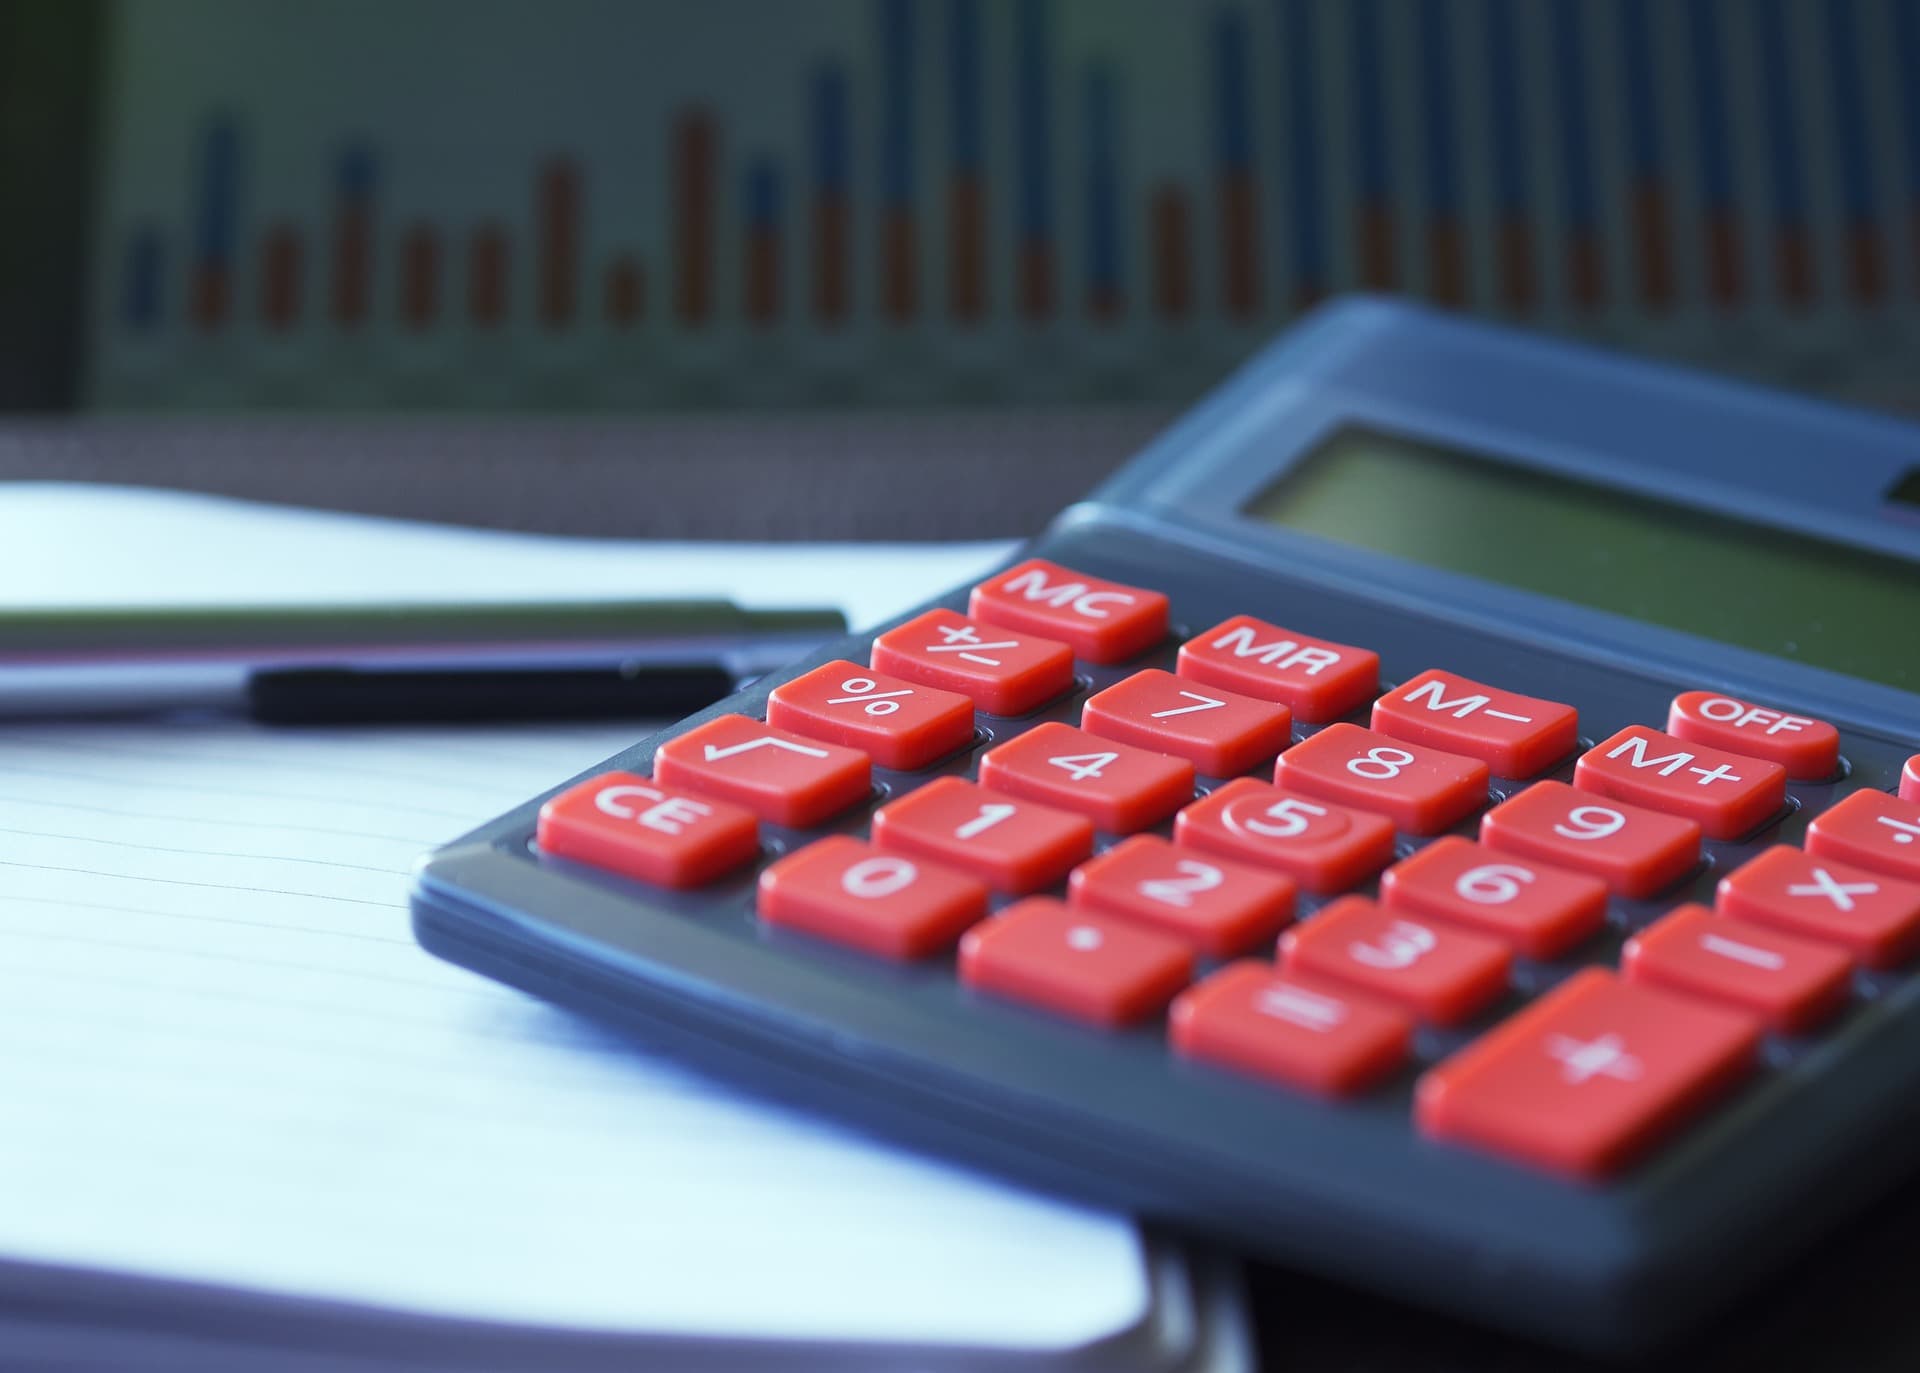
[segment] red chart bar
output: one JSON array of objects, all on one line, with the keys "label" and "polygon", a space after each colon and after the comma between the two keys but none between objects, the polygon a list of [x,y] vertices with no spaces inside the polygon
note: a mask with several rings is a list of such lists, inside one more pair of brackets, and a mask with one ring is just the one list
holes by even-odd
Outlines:
[{"label": "red chart bar", "polygon": [[1575,227],[1570,229],[1567,245],[1568,288],[1571,299],[1579,310],[1590,313],[1600,308],[1605,290],[1602,251],[1598,235],[1590,228]]},{"label": "red chart bar", "polygon": [[1631,198],[1631,220],[1639,274],[1639,295],[1644,306],[1662,312],[1673,305],[1676,288],[1671,246],[1671,224],[1665,187],[1657,178],[1640,178],[1633,187]]},{"label": "red chart bar", "polygon": [[813,312],[821,321],[831,324],[843,323],[849,313],[851,288],[850,259],[851,209],[843,192],[822,189],[816,196],[813,213]]},{"label": "red chart bar", "polygon": [[910,210],[903,207],[888,207],[881,212],[881,291],[883,313],[893,323],[904,323],[913,318],[917,305],[917,249],[915,224]]},{"label": "red chart bar", "polygon": [[267,326],[277,332],[283,332],[297,323],[301,301],[301,243],[298,231],[291,224],[280,222],[270,227],[264,237],[261,260],[260,315]]},{"label": "red chart bar", "polygon": [[189,304],[190,314],[196,326],[203,330],[212,330],[225,323],[230,303],[230,286],[227,273],[223,266],[209,262],[195,263],[192,275]]},{"label": "red chart bar", "polygon": [[1052,314],[1054,306],[1054,260],[1051,242],[1046,236],[1029,235],[1017,247],[1017,295],[1019,311],[1023,317],[1031,321],[1043,320]]},{"label": "red chart bar", "polygon": [[417,222],[403,233],[400,246],[399,277],[400,318],[406,327],[417,332],[432,325],[437,311],[440,287],[440,247],[438,237],[432,226]]},{"label": "red chart bar", "polygon": [[1879,226],[1871,220],[1857,220],[1848,225],[1846,231],[1850,289],[1857,305],[1868,306],[1879,304],[1884,300],[1887,284]]},{"label": "red chart bar", "polygon": [[1535,268],[1533,235],[1530,222],[1522,215],[1508,215],[1497,226],[1497,267],[1501,302],[1509,310],[1518,314],[1530,314],[1537,304],[1538,284]]},{"label": "red chart bar", "polygon": [[607,266],[604,287],[604,310],[607,321],[617,327],[626,328],[635,324],[643,317],[645,301],[645,281],[642,269],[631,254],[621,254],[613,259]]},{"label": "red chart bar", "polygon": [[1361,284],[1371,290],[1392,290],[1396,284],[1394,223],[1390,204],[1381,200],[1366,200],[1359,206],[1356,226]]},{"label": "red chart bar", "polygon": [[1259,311],[1261,292],[1258,257],[1257,190],[1252,176],[1248,171],[1228,169],[1222,173],[1218,189],[1220,221],[1223,295],[1229,316],[1239,320],[1251,319]]},{"label": "red chart bar", "polygon": [[688,326],[705,324],[713,309],[716,219],[718,136],[711,114],[698,109],[685,111],[676,119],[671,137],[670,163],[671,249],[674,268],[674,306],[677,317]]},{"label": "red chart bar", "polygon": [[1170,322],[1186,319],[1192,308],[1192,242],[1190,209],[1185,195],[1178,187],[1166,186],[1157,189],[1152,198],[1149,211],[1149,237],[1151,248],[1152,293],[1156,314]]},{"label": "red chart bar", "polygon": [[508,251],[505,230],[497,224],[488,223],[477,227],[470,237],[467,259],[467,312],[472,323],[483,328],[497,327],[505,319],[507,303]]},{"label": "red chart bar", "polygon": [[577,305],[583,194],[581,173],[571,161],[556,159],[545,164],[539,173],[536,196],[537,249],[538,263],[537,314],[544,326],[558,329],[572,323]]},{"label": "red chart bar", "polygon": [[370,305],[372,265],[372,211],[364,197],[354,196],[342,200],[335,214],[332,237],[332,276],[330,308],[334,323],[356,327],[366,319]]},{"label": "red chart bar", "polygon": [[1729,209],[1708,207],[1704,217],[1705,248],[1709,294],[1716,307],[1730,311],[1739,304],[1744,291],[1740,227],[1736,215]]},{"label": "red chart bar", "polygon": [[971,323],[983,319],[986,309],[987,277],[987,200],[983,178],[976,172],[960,172],[951,177],[948,192],[949,273],[948,310],[953,319]]},{"label": "red chart bar", "polygon": [[1812,305],[1815,292],[1815,272],[1811,236],[1805,224],[1785,221],[1776,228],[1775,257],[1778,288],[1784,301],[1791,309],[1804,310]]},{"label": "red chart bar", "polygon": [[1465,239],[1460,222],[1450,215],[1436,215],[1428,225],[1428,265],[1429,293],[1437,303],[1450,307],[1457,307],[1465,303],[1466,285]]}]

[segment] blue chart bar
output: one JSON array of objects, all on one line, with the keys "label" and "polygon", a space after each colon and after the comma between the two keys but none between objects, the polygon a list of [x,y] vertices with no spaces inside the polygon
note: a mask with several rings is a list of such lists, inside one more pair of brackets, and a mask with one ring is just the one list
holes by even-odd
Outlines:
[{"label": "blue chart bar", "polygon": [[1689,71],[1698,154],[1707,283],[1710,298],[1721,309],[1731,309],[1741,298],[1743,270],[1741,240],[1732,178],[1728,114],[1716,12],[1712,0],[1687,0],[1686,17],[1690,65]]},{"label": "blue chart bar", "polygon": [[151,328],[159,322],[161,311],[161,287],[163,263],[162,243],[158,231],[150,226],[141,226],[133,231],[127,243],[122,302],[122,312],[126,325],[137,330]]},{"label": "blue chart bar", "polygon": [[1642,302],[1652,310],[1670,307],[1676,290],[1671,244],[1670,200],[1658,123],[1658,97],[1653,67],[1654,55],[1648,0],[1622,0],[1621,35],[1630,172],[1629,213]]},{"label": "blue chart bar", "polygon": [[211,117],[201,137],[194,238],[195,252],[190,314],[201,329],[216,327],[225,321],[231,304],[235,246],[238,239],[240,160],[240,137],[234,119],[221,113]]},{"label": "blue chart bar", "polygon": [[1352,105],[1358,163],[1357,168],[1358,191],[1357,222],[1360,284],[1372,289],[1391,289],[1395,283],[1394,228],[1389,195],[1388,150],[1379,68],[1380,26],[1375,0],[1353,0],[1349,7],[1353,64]]},{"label": "blue chart bar", "polygon": [[1260,292],[1258,245],[1257,187],[1253,174],[1250,82],[1245,16],[1236,9],[1222,9],[1215,14],[1213,84],[1216,91],[1215,132],[1223,299],[1229,314],[1238,319],[1250,318],[1259,308]]},{"label": "blue chart bar", "polygon": [[1448,305],[1463,304],[1466,294],[1465,239],[1458,200],[1450,23],[1447,0],[1424,0],[1419,13],[1422,95],[1421,99],[1428,245],[1428,287],[1433,299]]},{"label": "blue chart bar", "polygon": [[744,305],[748,320],[761,326],[772,322],[780,312],[780,276],[782,189],[779,170],[770,157],[756,157],[747,165],[744,181],[745,259],[744,268]]},{"label": "blue chart bar", "polygon": [[987,296],[985,143],[982,92],[982,52],[979,0],[950,0],[948,8],[947,57],[948,139],[947,233],[949,249],[948,308],[953,317],[964,322],[978,321],[985,313]]},{"label": "blue chart bar", "polygon": [[1596,198],[1591,161],[1586,66],[1579,0],[1556,0],[1551,12],[1552,76],[1555,90],[1568,236],[1566,247],[1570,295],[1578,309],[1597,309],[1604,291]]},{"label": "blue chart bar", "polygon": [[1122,272],[1120,226],[1120,178],[1115,81],[1111,71],[1097,65],[1088,70],[1085,81],[1087,282],[1089,312],[1100,321],[1117,318],[1122,309]]},{"label": "blue chart bar", "polygon": [[1303,307],[1319,299],[1328,288],[1320,155],[1319,98],[1312,28],[1305,0],[1277,0],[1288,132],[1296,305]]},{"label": "blue chart bar", "polygon": [[[1830,2],[1824,9],[1831,66],[1835,124],[1835,155],[1839,168],[1850,287],[1856,300],[1866,305],[1881,299],[1885,284],[1879,229],[1879,208],[1871,161],[1870,127],[1865,104],[1865,88],[1854,5]],[[1914,74],[1908,71],[1904,84],[1911,84]]]},{"label": "blue chart bar", "polygon": [[1762,98],[1766,135],[1779,293],[1788,304],[1799,309],[1811,304],[1815,284],[1801,156],[1796,137],[1792,67],[1784,9],[1779,0],[1762,0],[1757,14]]},{"label": "blue chart bar", "polygon": [[844,68],[830,62],[817,69],[812,82],[810,117],[813,177],[815,188],[813,231],[813,297],[815,314],[824,320],[842,321],[850,312],[851,144],[848,80]]},{"label": "blue chart bar", "polygon": [[1050,40],[1051,13],[1047,0],[1020,0],[1016,25],[1015,115],[1017,170],[1017,209],[1018,297],[1020,312],[1031,320],[1051,314],[1053,291],[1051,111]]},{"label": "blue chart bar", "polygon": [[1515,0],[1493,0],[1488,15],[1489,99],[1494,145],[1494,181],[1496,202],[1495,255],[1501,301],[1507,309],[1518,312],[1532,309],[1537,295],[1522,103],[1515,31]]},{"label": "blue chart bar", "polygon": [[880,225],[881,295],[884,312],[894,322],[903,322],[913,316],[917,300],[917,254],[914,218],[913,13],[909,0],[881,0],[878,84],[880,92]]}]

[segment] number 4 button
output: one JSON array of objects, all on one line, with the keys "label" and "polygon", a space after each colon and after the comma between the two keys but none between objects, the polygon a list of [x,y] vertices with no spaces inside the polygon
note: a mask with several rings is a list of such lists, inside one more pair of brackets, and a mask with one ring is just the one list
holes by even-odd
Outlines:
[{"label": "number 4 button", "polygon": [[1162,821],[1192,798],[1195,772],[1189,761],[1106,740],[1060,722],[1047,722],[984,754],[979,768],[982,785],[1012,794],[1026,796],[1089,816],[1101,829],[1114,833],[1132,833]]}]

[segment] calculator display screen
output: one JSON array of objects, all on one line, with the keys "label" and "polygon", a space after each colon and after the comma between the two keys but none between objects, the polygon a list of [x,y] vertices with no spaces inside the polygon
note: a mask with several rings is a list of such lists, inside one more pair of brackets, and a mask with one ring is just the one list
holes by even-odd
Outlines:
[{"label": "calculator display screen", "polygon": [[1920,564],[1403,438],[1348,428],[1253,501],[1247,513],[1259,519],[1418,563],[1550,596],[1911,691],[1920,691]]}]

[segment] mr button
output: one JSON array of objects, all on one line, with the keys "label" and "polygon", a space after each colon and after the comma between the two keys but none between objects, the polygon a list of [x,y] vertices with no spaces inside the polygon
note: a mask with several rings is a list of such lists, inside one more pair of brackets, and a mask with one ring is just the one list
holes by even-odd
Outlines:
[{"label": "mr button", "polygon": [[726,802],[677,794],[634,774],[615,772],[592,778],[545,802],[539,814],[535,840],[542,851],[658,885],[680,888],[696,887],[752,859],[758,848],[757,822],[751,812]]},{"label": "mr button", "polygon": [[1113,664],[1129,659],[1160,642],[1168,634],[1168,599],[1163,594],[1088,577],[1047,561],[1032,559],[976,586],[970,595],[969,616],[978,620],[1068,643],[1078,657],[1097,664]]}]

